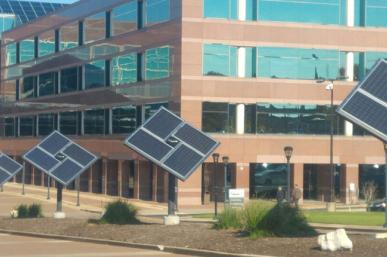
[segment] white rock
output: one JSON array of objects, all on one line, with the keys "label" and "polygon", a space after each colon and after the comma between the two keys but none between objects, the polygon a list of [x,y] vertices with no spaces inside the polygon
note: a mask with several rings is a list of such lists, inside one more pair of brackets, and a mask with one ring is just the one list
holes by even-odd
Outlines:
[{"label": "white rock", "polygon": [[344,229],[339,229],[334,232],[330,232],[325,235],[320,235],[318,238],[318,243],[320,246],[321,250],[326,251],[328,250],[333,252],[339,250],[343,249],[346,250],[352,250],[353,248],[353,244],[352,242],[347,235]]}]

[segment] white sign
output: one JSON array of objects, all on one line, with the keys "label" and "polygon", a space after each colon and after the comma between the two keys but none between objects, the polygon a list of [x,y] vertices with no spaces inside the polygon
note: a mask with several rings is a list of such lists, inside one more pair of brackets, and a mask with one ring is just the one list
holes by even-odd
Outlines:
[{"label": "white sign", "polygon": [[235,198],[233,199],[238,198],[244,198],[245,194],[245,190],[243,189],[229,189],[229,198],[231,199]]},{"label": "white sign", "polygon": [[354,183],[350,183],[349,186],[350,193],[351,192],[356,192],[355,184]]}]

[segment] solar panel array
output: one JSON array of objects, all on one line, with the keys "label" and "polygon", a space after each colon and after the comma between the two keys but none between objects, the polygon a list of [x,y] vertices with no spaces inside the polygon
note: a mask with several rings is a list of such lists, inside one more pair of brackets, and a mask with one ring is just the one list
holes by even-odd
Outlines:
[{"label": "solar panel array", "polygon": [[[15,0],[0,0],[0,12],[8,14],[15,14],[17,17],[17,23],[22,24],[27,23],[41,16],[44,16],[54,11],[59,8],[60,8],[66,5],[60,3],[42,2],[23,1]],[[55,2],[54,0],[51,2]]]},{"label": "solar panel array", "polygon": [[387,62],[384,60],[380,60],[374,67],[367,76],[351,93],[343,102],[339,107],[337,111],[341,115],[352,122],[362,127],[372,134],[386,142],[387,142]]},{"label": "solar panel array", "polygon": [[144,125],[139,128],[125,140],[125,144],[142,155],[182,180],[186,180],[196,169],[200,165],[201,165],[216,148],[220,143],[185,122],[177,116],[163,107],[161,107]]},{"label": "solar panel array", "polygon": [[7,182],[19,173],[23,168],[23,166],[17,162],[6,155],[0,152],[0,185],[2,185]]},{"label": "solar panel array", "polygon": [[39,144],[33,148],[23,156],[24,159],[39,169],[43,171],[65,186],[69,184],[94,163],[98,159],[97,157],[57,131],[55,131],[47,137]]}]

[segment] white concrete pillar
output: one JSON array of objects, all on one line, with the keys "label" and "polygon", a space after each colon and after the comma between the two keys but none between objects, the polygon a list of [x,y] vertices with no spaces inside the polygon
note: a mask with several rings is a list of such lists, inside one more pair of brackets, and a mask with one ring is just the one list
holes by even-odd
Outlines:
[{"label": "white concrete pillar", "polygon": [[350,27],[354,27],[355,23],[355,0],[347,0],[346,3],[346,7],[347,13],[346,11],[347,20],[346,25]]},{"label": "white concrete pillar", "polygon": [[351,122],[345,121],[344,127],[345,131],[345,136],[349,136],[347,137],[353,136],[353,124]]},{"label": "white concrete pillar", "polygon": [[238,0],[238,20],[242,21],[246,21],[246,1],[248,0]]},{"label": "white concrete pillar", "polygon": [[242,135],[244,134],[245,128],[245,105],[243,104],[239,104],[237,105],[236,114],[236,130],[237,134]]},{"label": "white concrete pillar", "polygon": [[354,53],[352,52],[347,52],[346,55],[346,73],[347,81],[354,81]]},{"label": "white concrete pillar", "polygon": [[246,48],[244,47],[239,47],[237,52],[238,56],[237,61],[238,59],[237,68],[237,74],[239,78],[243,78],[246,77]]}]

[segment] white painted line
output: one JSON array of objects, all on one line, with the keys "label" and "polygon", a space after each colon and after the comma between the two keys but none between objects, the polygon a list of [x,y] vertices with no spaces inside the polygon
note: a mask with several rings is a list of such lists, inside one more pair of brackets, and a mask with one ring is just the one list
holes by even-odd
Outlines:
[{"label": "white painted line", "polygon": [[70,257],[68,256],[75,257],[120,257],[141,256],[149,256],[172,255],[171,253],[161,252],[152,251],[140,252],[133,251],[131,252],[121,252],[111,253],[107,252],[103,253],[99,252],[79,253],[59,254],[47,254],[41,255],[43,254],[33,255],[12,255],[12,257]]}]

